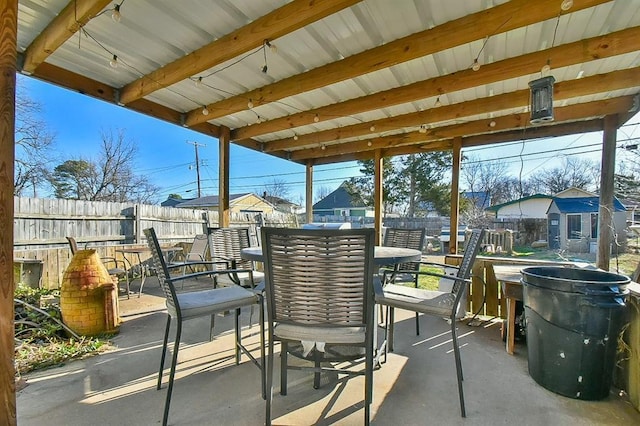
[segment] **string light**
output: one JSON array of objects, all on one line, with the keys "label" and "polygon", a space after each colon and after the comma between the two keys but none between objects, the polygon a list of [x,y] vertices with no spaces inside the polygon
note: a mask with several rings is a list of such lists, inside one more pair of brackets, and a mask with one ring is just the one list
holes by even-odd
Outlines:
[{"label": "string light", "polygon": [[427,132],[427,126],[425,124],[421,124],[423,125],[420,125],[419,132],[423,134],[426,134]]},{"label": "string light", "polygon": [[492,120],[489,124],[490,127],[494,127],[496,126],[496,122]]},{"label": "string light", "polygon": [[472,68],[473,71],[477,71],[479,70],[481,66],[477,58],[475,58],[473,63]]},{"label": "string light", "polygon": [[561,10],[563,11],[567,11],[573,7],[573,0],[563,0],[561,4]]},{"label": "string light", "polygon": [[203,113],[201,114],[205,116],[209,115],[209,111],[206,106],[203,106],[203,108],[201,112]]},{"label": "string light", "polygon": [[268,70],[268,67],[266,63],[262,66],[261,70],[263,74],[264,73],[266,74]]},{"label": "string light", "polygon": [[115,4],[114,7],[111,17],[114,22],[119,23],[121,20],[120,6],[119,4]]},{"label": "string light", "polygon": [[256,124],[259,124],[263,122],[263,119],[258,115],[257,117]]},{"label": "string light", "polygon": [[368,141],[367,146],[370,147],[372,146],[372,142],[370,141]]},{"label": "string light", "polygon": [[272,43],[268,40],[265,40],[264,43],[270,49],[272,53],[277,53],[277,49],[276,45]]},{"label": "string light", "polygon": [[118,67],[118,59],[117,55],[114,54],[112,58],[109,63],[110,67],[115,69],[116,68]]},{"label": "string light", "polygon": [[550,59],[547,59],[546,63],[545,64],[541,69],[541,73],[543,76],[549,73],[551,69],[550,63]]},{"label": "string light", "polygon": [[202,78],[201,76],[197,78],[194,82],[195,87],[200,88],[202,85]]},{"label": "string light", "polygon": [[254,103],[253,105],[252,99],[249,99],[248,104],[247,102],[247,106],[249,109],[253,109],[254,107]]},{"label": "string light", "polygon": [[316,123],[318,123],[320,120],[318,114],[315,114],[313,121]]},{"label": "string light", "polygon": [[326,146],[325,145],[321,145],[321,149],[324,150],[326,149]]},{"label": "string light", "polygon": [[442,104],[440,100],[440,97],[438,96],[434,104],[435,107],[440,107]]},{"label": "string light", "polygon": [[369,129],[371,132],[375,132],[375,125],[371,125]]},{"label": "string light", "polygon": [[297,134],[294,134],[293,138],[296,142],[299,138]]}]

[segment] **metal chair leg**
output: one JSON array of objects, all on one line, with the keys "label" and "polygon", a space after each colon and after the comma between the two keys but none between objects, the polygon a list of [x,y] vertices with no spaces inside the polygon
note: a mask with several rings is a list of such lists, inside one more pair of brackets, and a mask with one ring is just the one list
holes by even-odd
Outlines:
[{"label": "metal chair leg", "polygon": [[163,418],[163,426],[167,425],[170,406],[175,373],[178,355],[179,345],[181,336],[182,322],[181,320],[177,320],[177,328],[176,337],[174,345],[174,352],[172,358],[171,371],[170,369],[169,381],[164,411]]},{"label": "metal chair leg", "polygon": [[267,362],[266,383],[266,426],[271,426],[271,408],[273,393],[273,377],[274,355],[274,347],[273,336],[269,335],[268,348]]},{"label": "metal chair leg", "polygon": [[235,311],[235,355],[236,365],[240,365],[242,339],[240,327],[239,317],[242,309],[238,308]]},{"label": "metal chair leg", "polygon": [[320,370],[321,364],[321,360],[322,356],[320,351],[316,349],[314,349],[314,366],[316,370],[315,369],[314,376],[314,380],[313,385],[314,389],[319,389],[320,387],[321,372]]},{"label": "metal chair leg", "polygon": [[456,369],[460,402],[461,414],[462,418],[466,417],[466,413],[464,399],[463,385],[462,383],[463,379],[463,375],[461,361],[460,350],[458,344],[456,329],[456,324],[454,320],[452,320],[452,339]]},{"label": "metal chair leg", "polygon": [[266,359],[265,354],[265,321],[264,314],[263,297],[259,294],[260,320],[260,343],[261,365],[262,398],[266,400],[267,396],[266,377],[266,367],[265,363]]},{"label": "metal chair leg", "polygon": [[161,389],[162,376],[164,365],[167,347],[169,330],[170,329],[171,317],[170,315],[167,315],[167,320],[164,337],[159,370],[157,384],[157,390]]},{"label": "metal chair leg", "polygon": [[281,386],[280,395],[287,395],[287,363],[288,349],[288,345],[286,341],[281,341],[281,354],[280,352],[281,359]]}]

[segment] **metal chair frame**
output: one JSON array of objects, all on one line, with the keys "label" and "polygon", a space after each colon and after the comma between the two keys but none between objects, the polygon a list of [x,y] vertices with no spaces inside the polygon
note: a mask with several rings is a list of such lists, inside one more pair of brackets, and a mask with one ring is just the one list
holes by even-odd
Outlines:
[{"label": "metal chair frame", "polygon": [[404,309],[432,316],[447,317],[451,325],[451,331],[458,385],[461,413],[462,417],[466,417],[463,387],[463,375],[460,352],[457,336],[456,325],[456,314],[470,283],[471,270],[481,246],[484,230],[478,229],[472,231],[461,262],[459,266],[447,265],[431,262],[420,262],[421,265],[434,265],[454,269],[458,272],[454,275],[439,274],[426,271],[404,270],[394,271],[398,273],[409,273],[419,275],[430,275],[454,281],[450,292],[446,292],[418,289],[392,284],[385,285],[382,290],[382,294],[376,294],[376,302],[388,309],[385,327],[385,357],[387,350],[393,351],[393,328],[394,308]]},{"label": "metal chair frame", "polygon": [[[281,342],[281,395],[287,395],[287,369],[314,371],[314,387],[319,388],[320,371],[331,371],[343,374],[365,376],[364,414],[365,424],[369,424],[373,382],[374,290],[373,284],[375,231],[371,229],[341,230],[310,230],[275,228],[262,228],[262,242],[266,276],[265,280],[268,318],[268,332],[266,425],[271,425],[271,419],[274,355],[274,342]],[[320,364],[327,360],[324,355],[330,345],[364,348],[365,371],[324,367]],[[325,343],[325,348],[321,349],[314,343],[313,366],[295,367],[287,364],[287,355],[303,356],[292,351],[292,343],[302,343],[306,338],[318,340]]]},{"label": "metal chair frame", "polygon": [[[261,371],[261,392],[264,399],[266,395],[265,360],[265,343],[264,310],[260,308],[260,361],[258,361],[242,343],[239,319],[241,307],[257,305],[263,307],[263,299],[262,295],[237,286],[187,292],[177,292],[175,286],[176,282],[182,281],[204,276],[214,276],[220,272],[210,270],[174,276],[170,274],[170,268],[165,262],[154,228],[144,230],[159,280],[166,297],[167,305],[167,321],[164,336],[157,383],[157,390],[161,388],[169,331],[172,317],[176,318],[177,327],[169,376],[168,387],[163,416],[163,425],[167,425],[173,387],[183,322],[187,320],[204,316],[211,316],[210,340],[213,339],[214,316],[219,313],[235,310],[235,363],[240,364],[241,353],[245,353],[249,358]],[[212,262],[202,262],[203,265],[210,265]],[[182,306],[182,302],[186,302],[186,308]]]}]

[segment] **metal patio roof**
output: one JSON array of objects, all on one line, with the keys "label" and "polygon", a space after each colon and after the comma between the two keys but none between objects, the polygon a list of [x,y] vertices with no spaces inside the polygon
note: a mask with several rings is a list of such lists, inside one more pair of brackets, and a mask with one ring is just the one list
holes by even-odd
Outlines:
[{"label": "metal patio roof", "polygon": [[[22,73],[216,137],[227,131],[233,143],[308,165],[372,158],[378,149],[386,156],[452,148],[453,138],[462,138],[462,147],[530,138],[602,130],[604,115],[617,115],[620,125],[637,112],[640,87],[640,0],[392,0],[208,0],[135,0],[119,1],[19,0],[18,31],[19,69]],[[546,74],[555,76],[555,121],[538,125],[529,124],[529,82]],[[119,22],[111,18],[117,4],[121,18]],[[561,4],[573,3],[567,11],[561,9]],[[117,68],[109,66],[117,56]],[[541,71],[548,62],[551,71]]]}]

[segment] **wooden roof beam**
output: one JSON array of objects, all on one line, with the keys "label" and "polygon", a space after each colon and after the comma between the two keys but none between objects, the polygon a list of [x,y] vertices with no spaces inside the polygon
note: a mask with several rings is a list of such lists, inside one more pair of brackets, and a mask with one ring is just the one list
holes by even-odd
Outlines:
[{"label": "wooden roof beam", "polygon": [[24,60],[21,71],[26,74],[31,74],[54,52],[65,42],[102,10],[111,3],[111,0],[87,0],[79,2],[72,0],[65,7],[51,22],[32,42],[27,48],[24,53]]},{"label": "wooden roof beam", "polygon": [[[143,97],[157,90],[164,88],[261,46],[265,40],[273,40],[296,30],[357,3],[362,0],[295,0],[257,19],[251,23],[160,68],[128,84],[121,89],[120,102],[126,104]],[[190,118],[189,127],[208,120],[200,120],[196,123]]]},{"label": "wooden roof beam", "polygon": [[[540,0],[533,2],[526,0],[513,0],[506,3],[445,23],[434,28],[419,32],[340,60],[285,79],[249,92],[207,105],[210,114],[206,116],[201,115],[201,107],[188,112],[186,123],[189,126],[245,110],[249,98],[257,106],[356,77],[368,73],[386,68],[447,49],[481,39],[490,34],[494,35],[556,17],[560,11],[558,0]],[[584,0],[575,3],[571,10],[573,12],[605,3],[612,0]]]},{"label": "wooden roof beam", "polygon": [[[290,158],[294,161],[301,161],[324,157],[339,157],[347,154],[380,149],[387,150],[401,146],[410,145],[417,145],[432,150],[447,150],[448,141],[456,137],[468,137],[468,135],[479,135],[488,141],[492,141],[491,133],[517,129],[522,133],[529,130],[530,113],[522,113],[487,119],[477,120],[466,123],[439,127],[428,130],[427,133],[412,132],[384,137],[332,145],[291,152]],[[625,96],[563,107],[554,109],[555,120],[553,123],[535,127],[549,126],[553,127],[564,122],[571,122],[620,113],[629,110],[634,101],[634,96]],[[492,127],[491,122],[495,123]]]},{"label": "wooden roof beam", "polygon": [[[269,152],[307,147],[335,141],[364,136],[371,134],[370,126],[374,125],[378,132],[389,131],[431,123],[455,119],[460,119],[469,116],[528,106],[530,93],[529,89],[477,99],[470,101],[397,116],[319,132],[298,136],[298,141],[291,138],[276,140],[265,143],[264,151]],[[640,72],[640,66],[624,70],[556,83],[554,87],[554,99],[558,101],[586,95],[638,86],[637,76]]]},{"label": "wooden roof beam", "polygon": [[316,115],[320,117],[345,117],[373,110],[416,101],[443,94],[475,87],[539,72],[541,63],[545,63],[549,58],[555,69],[640,50],[640,26],[536,52],[483,65],[479,71],[469,69],[460,71],[373,94],[267,121],[263,123],[234,129],[231,138],[238,140],[298,127],[311,123]]}]

